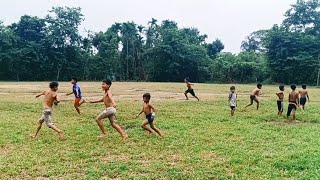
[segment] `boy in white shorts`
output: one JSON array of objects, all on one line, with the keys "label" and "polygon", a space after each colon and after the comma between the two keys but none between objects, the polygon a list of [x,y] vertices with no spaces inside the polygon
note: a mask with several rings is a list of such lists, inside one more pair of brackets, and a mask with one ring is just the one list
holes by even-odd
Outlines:
[{"label": "boy in white shorts", "polygon": [[95,101],[90,101],[90,103],[97,103],[104,102],[106,108],[101,114],[97,116],[96,121],[98,125],[102,132],[103,133],[99,136],[97,137],[102,138],[107,136],[107,133],[103,123],[103,119],[108,118],[113,128],[117,130],[120,134],[121,136],[124,140],[128,137],[126,133],[122,130],[118,124],[116,124],[116,103],[114,102],[110,88],[112,83],[110,80],[104,80],[102,83],[102,88],[105,92],[105,93],[102,99]]},{"label": "boy in white shorts", "polygon": [[44,109],[42,117],[39,120],[39,124],[36,131],[34,135],[30,136],[33,138],[36,138],[41,128],[43,123],[45,122],[47,126],[48,127],[52,129],[58,133],[59,137],[60,140],[64,140],[64,138],[63,131],[57,128],[52,122],[51,115],[52,117],[52,108],[53,104],[57,105],[59,102],[59,100],[57,94],[58,86],[58,82],[51,82],[49,85],[50,89],[46,91],[44,91],[36,96],[36,98],[37,98],[43,95],[44,97],[43,105]]}]

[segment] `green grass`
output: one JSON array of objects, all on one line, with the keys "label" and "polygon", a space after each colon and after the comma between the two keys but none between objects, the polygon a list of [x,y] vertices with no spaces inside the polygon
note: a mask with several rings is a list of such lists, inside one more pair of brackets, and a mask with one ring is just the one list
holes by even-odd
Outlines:
[{"label": "green grass", "polygon": [[[64,179],[213,179],[317,179],[320,175],[320,128],[319,123],[320,89],[310,88],[311,102],[307,104],[307,109],[305,113],[298,111],[296,116],[302,123],[294,124],[287,123],[285,119],[277,117],[276,97],[274,93],[278,90],[276,86],[267,86],[262,88],[264,94],[261,98],[261,109],[257,112],[253,106],[244,111],[244,106],[249,102],[249,94],[255,85],[236,85],[238,96],[238,108],[234,118],[230,117],[227,99],[229,85],[219,85],[195,84],[195,91],[202,101],[197,102],[193,99],[185,101],[182,93],[185,89],[184,84],[166,83],[115,83],[112,88],[118,107],[118,123],[125,129],[130,138],[126,142],[122,141],[119,134],[111,128],[109,122],[105,121],[109,136],[101,141],[96,138],[101,133],[94,119],[104,108],[102,104],[91,105],[85,103],[81,109],[83,114],[79,117],[73,108],[72,97],[63,96],[70,88],[69,83],[62,83],[59,91],[62,98],[67,100],[54,108],[54,121],[57,126],[64,130],[67,140],[61,142],[53,131],[44,126],[36,140],[31,140],[28,136],[35,131],[37,120],[41,115],[42,109],[42,100],[33,98],[36,93],[47,87],[47,83],[19,83],[2,82],[0,88],[0,179],[33,179],[37,178]],[[159,110],[156,119],[156,126],[166,135],[162,140],[157,135],[149,136],[144,133],[140,126],[143,118],[137,120],[133,118],[139,111],[142,105],[142,93],[149,91],[152,95],[153,102]],[[80,82],[81,87],[87,99],[94,99],[101,96],[100,83]]]}]

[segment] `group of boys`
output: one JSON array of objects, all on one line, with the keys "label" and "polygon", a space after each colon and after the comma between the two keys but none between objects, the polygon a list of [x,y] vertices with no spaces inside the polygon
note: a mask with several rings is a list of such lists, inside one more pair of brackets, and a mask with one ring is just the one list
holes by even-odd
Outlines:
[{"label": "group of boys", "polygon": [[[104,119],[108,118],[112,127],[118,131],[123,139],[127,139],[129,137],[116,122],[116,104],[114,100],[110,89],[112,82],[109,80],[103,80],[101,87],[104,92],[104,96],[100,99],[95,101],[88,101],[89,103],[104,103],[106,108],[103,112],[96,117],[96,121],[102,133],[97,137],[101,138],[105,137],[107,134],[103,121]],[[64,139],[63,131],[57,128],[52,122],[51,116],[53,104],[57,105],[60,101],[57,94],[59,84],[56,82],[51,82],[49,85],[50,89],[39,94],[36,97],[44,96],[43,108],[44,108],[42,117],[39,120],[39,124],[35,134],[31,137],[36,138],[44,122],[45,122],[47,126],[57,132],[60,140]],[[306,85],[302,85],[302,90],[296,93],[296,85],[293,84],[290,86],[292,91],[289,94],[289,101],[287,115],[288,118],[292,113],[294,122],[296,119],[296,110],[300,105],[303,112],[307,99],[309,102],[309,97]],[[150,103],[151,95],[147,92],[143,97],[144,104],[142,109],[136,117],[137,118],[143,113],[145,113],[146,117],[141,126],[142,128],[150,133],[156,132],[162,137],[163,135],[158,128],[156,128],[154,124],[155,112],[157,112],[156,108]],[[65,94],[68,95],[74,94],[75,98],[74,107],[80,115],[80,106],[87,101],[83,100],[81,90],[76,78],[72,78],[71,82],[73,85],[72,92]],[[235,86],[231,86],[228,100],[231,110],[231,116],[234,116],[237,105],[237,95],[235,92]],[[245,108],[253,105],[253,102],[256,102],[258,111],[260,103],[258,98],[261,94],[262,84],[259,83],[250,95],[250,103]],[[282,115],[284,108],[284,85],[280,85],[279,88],[280,91],[275,94],[278,96],[277,104],[278,108],[278,116]],[[185,78],[185,82],[188,89],[183,93],[188,101],[188,92],[199,101],[199,99],[196,95],[188,78]],[[151,128],[147,126],[149,124]]]},{"label": "group of boys", "polygon": [[[113,83],[109,80],[103,80],[101,87],[105,93],[101,99],[94,101],[88,101],[90,103],[104,103],[106,108],[103,112],[96,117],[96,121],[102,133],[97,137],[102,138],[108,136],[103,122],[104,119],[108,118],[113,128],[116,129],[124,140],[128,138],[128,135],[121,128],[116,122],[116,104],[112,96],[110,88]],[[44,122],[47,126],[57,132],[60,140],[65,140],[63,131],[58,128],[53,124],[51,116],[52,116],[52,112],[53,104],[57,105],[60,101],[57,93],[59,84],[56,82],[51,82],[49,85],[49,90],[44,91],[36,96],[37,98],[44,95],[43,108],[44,108],[42,116],[39,120],[39,124],[36,130],[35,134],[32,135],[32,138],[36,138]],[[162,137],[163,136],[159,129],[155,127],[154,123],[156,108],[150,103],[151,95],[147,92],[143,97],[144,104],[142,109],[136,117],[137,118],[144,112],[146,116],[146,120],[142,123],[141,127],[146,130],[150,133],[153,133],[152,129]],[[77,83],[77,78],[72,78],[71,82],[73,85],[73,92],[65,94],[68,95],[74,94],[75,96],[74,106],[77,112],[80,114],[80,110],[79,108],[82,104],[87,102],[87,101],[82,99],[82,96],[80,87]],[[148,123],[151,128],[147,127]]]},{"label": "group of boys", "polygon": [[[301,107],[302,111],[304,111],[307,100],[310,101],[306,85],[302,85],[302,89],[298,92],[296,92],[296,85],[293,84],[289,87],[291,87],[291,92],[289,93],[288,104],[287,118],[289,118],[292,112],[293,119],[291,120],[296,121],[296,111],[299,106]],[[261,94],[262,84],[259,83],[255,89],[254,89],[250,95],[250,102],[245,108],[249,107],[249,106],[253,105],[253,102],[256,102],[258,111],[260,103],[258,98]],[[278,110],[278,115],[281,116],[283,112],[284,108],[284,92],[285,88],[284,85],[280,85],[279,88],[280,91],[276,93],[276,94],[278,98],[277,102]],[[231,110],[231,116],[233,116],[235,111],[236,105],[237,107],[236,102],[237,96],[235,92],[235,86],[230,86],[229,102]]]}]

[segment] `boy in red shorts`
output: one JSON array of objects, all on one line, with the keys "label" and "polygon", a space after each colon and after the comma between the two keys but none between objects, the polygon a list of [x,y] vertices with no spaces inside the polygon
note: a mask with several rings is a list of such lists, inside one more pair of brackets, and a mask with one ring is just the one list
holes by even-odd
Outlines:
[{"label": "boy in red shorts", "polygon": [[80,87],[77,83],[78,83],[77,78],[72,78],[71,83],[73,84],[73,88],[71,89],[74,91],[66,94],[67,96],[72,94],[76,95],[75,96],[74,106],[76,110],[80,115],[80,111],[79,107],[86,101],[84,100],[82,100],[82,95]]}]

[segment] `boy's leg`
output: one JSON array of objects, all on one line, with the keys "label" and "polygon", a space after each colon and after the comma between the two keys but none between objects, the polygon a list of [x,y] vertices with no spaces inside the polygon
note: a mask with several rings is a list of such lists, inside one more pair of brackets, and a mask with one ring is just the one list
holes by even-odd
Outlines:
[{"label": "boy's leg", "polygon": [[194,90],[192,89],[190,92],[190,94],[194,97],[199,101],[199,99],[195,94]]},{"label": "boy's leg", "polygon": [[100,118],[99,115],[96,119],[96,121],[102,133],[100,136],[97,137],[102,138],[108,135],[107,134],[107,133],[103,123],[103,118]]},{"label": "boy's leg", "polygon": [[43,119],[39,119],[38,124],[38,126],[34,135],[31,135],[32,138],[36,138],[41,128],[44,121]]},{"label": "boy's leg", "polygon": [[81,100],[80,104],[79,102],[79,107],[84,103],[86,103],[86,100],[82,99]]},{"label": "boy's leg", "polygon": [[253,100],[250,96],[250,104],[249,104],[244,108],[246,108],[252,105],[253,104]]},{"label": "boy's leg", "polygon": [[184,93],[184,94],[186,98],[187,101],[188,99],[187,92]]},{"label": "boy's leg", "polygon": [[80,113],[80,111],[79,106],[80,108],[80,103],[81,99],[80,98],[76,98],[74,104],[74,106],[76,110],[78,113],[79,115]]},{"label": "boy's leg", "polygon": [[260,103],[258,99],[256,97],[254,100],[257,104],[257,111],[259,109],[259,105]]},{"label": "boy's leg", "polygon": [[54,124],[50,125],[50,129],[51,128],[58,133],[59,137],[60,140],[64,140],[64,136],[63,131],[59,129],[54,125],[52,125]]},{"label": "boy's leg", "polygon": [[288,107],[287,114],[287,118],[289,118],[291,114],[291,112],[293,108],[292,109],[292,104],[289,104]]},{"label": "boy's leg", "polygon": [[113,115],[109,117],[110,122],[113,128],[117,130],[120,134],[123,139],[127,139],[128,138],[127,134],[123,131],[119,125],[117,124],[116,124],[115,120],[116,122],[116,117],[117,116]]},{"label": "boy's leg", "polygon": [[147,119],[145,120],[144,120],[141,126],[141,127],[147,131],[151,134],[154,132],[147,126],[149,124]]},{"label": "boy's leg", "polygon": [[293,117],[292,120],[295,121],[296,121],[296,110],[294,109],[293,108],[292,113]]},{"label": "boy's leg", "polygon": [[154,121],[150,123],[151,128],[156,132],[162,137],[163,137],[163,136],[159,129],[154,126]]}]

